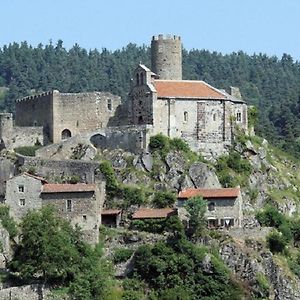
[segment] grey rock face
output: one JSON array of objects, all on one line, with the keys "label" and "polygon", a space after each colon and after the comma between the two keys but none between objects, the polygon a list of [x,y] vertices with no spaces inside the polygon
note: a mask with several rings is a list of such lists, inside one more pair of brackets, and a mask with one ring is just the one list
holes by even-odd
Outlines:
[{"label": "grey rock face", "polygon": [[166,157],[165,160],[166,163],[169,169],[171,169],[175,170],[179,173],[183,173],[184,172],[185,162],[183,157],[179,154],[175,152],[169,152]]},{"label": "grey rock face", "polygon": [[143,165],[146,170],[146,171],[150,172],[152,170],[153,164],[153,159],[151,153],[146,152],[148,153],[143,153],[141,156],[141,161]]},{"label": "grey rock face", "polygon": [[195,187],[200,188],[220,188],[221,186],[219,182],[218,178],[216,174],[207,164],[200,162],[196,162],[191,166],[189,170],[189,174],[193,183],[194,183]]}]

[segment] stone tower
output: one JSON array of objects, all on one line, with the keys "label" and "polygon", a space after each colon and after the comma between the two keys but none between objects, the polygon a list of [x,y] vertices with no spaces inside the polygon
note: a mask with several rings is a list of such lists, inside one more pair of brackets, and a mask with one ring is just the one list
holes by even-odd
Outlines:
[{"label": "stone tower", "polygon": [[182,80],[182,55],[181,40],[179,36],[171,35],[159,35],[157,36],[153,36],[151,44],[151,53],[152,71],[158,75],[159,79],[168,80]]}]

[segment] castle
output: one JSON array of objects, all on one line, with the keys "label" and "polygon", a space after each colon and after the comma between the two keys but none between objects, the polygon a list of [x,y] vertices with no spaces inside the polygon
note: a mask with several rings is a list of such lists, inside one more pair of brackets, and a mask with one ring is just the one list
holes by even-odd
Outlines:
[{"label": "castle", "polygon": [[[101,141],[105,138],[105,144],[120,146],[122,142],[115,141],[109,142],[110,137],[116,138],[112,133],[114,129],[121,130],[127,140],[135,140],[136,147],[142,149],[146,148],[150,136],[161,133],[172,138],[181,138],[187,142],[193,150],[202,152],[208,155],[219,155],[225,150],[227,146],[232,144],[234,128],[237,126],[247,133],[248,128],[247,105],[242,99],[238,89],[232,87],[230,94],[215,88],[203,81],[182,80],[182,50],[180,37],[168,35],[159,35],[152,38],[151,51],[152,70],[140,63],[135,69],[127,102],[122,104],[120,97],[107,93],[100,92],[71,94],[54,91],[24,98],[16,101],[16,114],[14,126],[11,114],[0,114],[0,135],[2,148],[12,149],[19,146],[34,144],[38,141],[44,145],[51,143],[57,143],[76,135],[101,129]],[[109,135],[104,132],[111,127]],[[140,127],[141,136],[136,134]],[[116,139],[123,138],[118,134]],[[130,137],[134,131],[134,137]]]}]

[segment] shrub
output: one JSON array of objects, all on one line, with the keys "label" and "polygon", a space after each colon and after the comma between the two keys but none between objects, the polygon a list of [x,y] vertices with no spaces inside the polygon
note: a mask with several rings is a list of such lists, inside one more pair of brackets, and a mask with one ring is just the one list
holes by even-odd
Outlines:
[{"label": "shrub", "polygon": [[0,218],[2,225],[8,232],[11,238],[13,238],[17,235],[18,231],[16,222],[14,221],[12,217],[9,216],[9,207],[4,205],[0,205]]},{"label": "shrub", "polygon": [[167,191],[165,192],[159,191],[154,194],[153,203],[156,207],[161,208],[170,207],[174,204],[176,200],[176,196],[172,193]]},{"label": "shrub", "polygon": [[103,161],[100,165],[100,170],[103,174],[105,176],[106,182],[106,190],[109,197],[114,197],[119,190],[118,187],[118,183],[113,169],[110,162],[106,161]]},{"label": "shrub", "polygon": [[188,144],[183,140],[179,138],[175,138],[170,140],[170,145],[172,149],[181,151],[186,152],[187,152],[191,151]]},{"label": "shrub", "polygon": [[80,183],[80,176],[78,175],[73,175],[68,179],[69,183],[74,184],[78,183],[79,181]]},{"label": "shrub", "polygon": [[145,195],[144,191],[140,188],[129,186],[124,186],[120,188],[121,192],[122,195],[124,200],[124,204],[125,208],[130,206],[131,205],[141,205],[145,203],[146,201]]},{"label": "shrub", "polygon": [[256,214],[256,218],[261,225],[271,227],[279,228],[279,226],[286,222],[286,219],[284,215],[277,210],[274,206],[268,205],[261,211],[260,211]]},{"label": "shrub", "polygon": [[125,262],[131,257],[134,251],[132,249],[124,248],[117,248],[114,252],[113,259],[114,263],[119,264],[117,263]]},{"label": "shrub", "polygon": [[157,134],[157,135],[150,137],[150,141],[149,146],[152,151],[159,150],[163,151],[163,150],[167,151],[168,150],[170,146],[168,137],[165,136],[161,134]]},{"label": "shrub", "polygon": [[15,151],[16,152],[22,155],[27,156],[35,156],[35,153],[37,149],[41,148],[41,146],[39,145],[36,145],[32,146],[28,146],[18,147],[14,149]]},{"label": "shrub", "polygon": [[285,248],[287,244],[287,241],[283,234],[277,231],[272,231],[267,237],[267,243],[269,248],[272,253],[282,253]]}]

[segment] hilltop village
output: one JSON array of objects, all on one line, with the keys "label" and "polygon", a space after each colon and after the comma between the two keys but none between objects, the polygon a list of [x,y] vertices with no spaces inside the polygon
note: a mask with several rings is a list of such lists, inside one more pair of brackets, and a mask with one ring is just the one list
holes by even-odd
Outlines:
[{"label": "hilltop village", "polygon": [[[140,63],[133,72],[130,92],[126,102],[119,97],[106,92],[76,93],[65,93],[55,90],[17,100],[15,119],[8,113],[0,113],[0,128],[1,148],[9,151],[19,147],[40,144],[44,146],[37,151],[36,157],[18,156],[18,168],[13,170],[3,168],[1,186],[2,199],[10,208],[10,214],[18,221],[29,211],[50,204],[54,206],[59,214],[81,227],[89,243],[98,243],[99,224],[104,223],[119,227],[122,211],[117,209],[105,209],[106,205],[105,179],[102,173],[97,171],[97,163],[89,161],[58,159],[54,156],[64,144],[75,145],[82,138],[91,142],[91,152],[119,149],[137,154],[147,153],[151,136],[161,134],[171,138],[179,138],[185,141],[191,149],[206,156],[218,156],[226,152],[232,144],[236,127],[244,132],[248,133],[247,105],[242,99],[238,88],[232,87],[230,93],[217,89],[202,81],[182,80],[182,53],[180,37],[159,35],[152,38],[151,47],[152,64],[151,69]],[[218,185],[212,189],[208,186],[193,190],[194,185],[189,185],[186,190],[178,189],[178,205],[166,210],[162,210],[143,207],[136,211],[132,218],[165,218],[170,214],[177,214],[185,199],[198,194],[207,199],[211,199],[208,212],[209,226],[242,226],[242,201],[239,188],[231,189],[222,188]],[[54,182],[58,178],[72,178],[77,177],[76,184]]]}]

